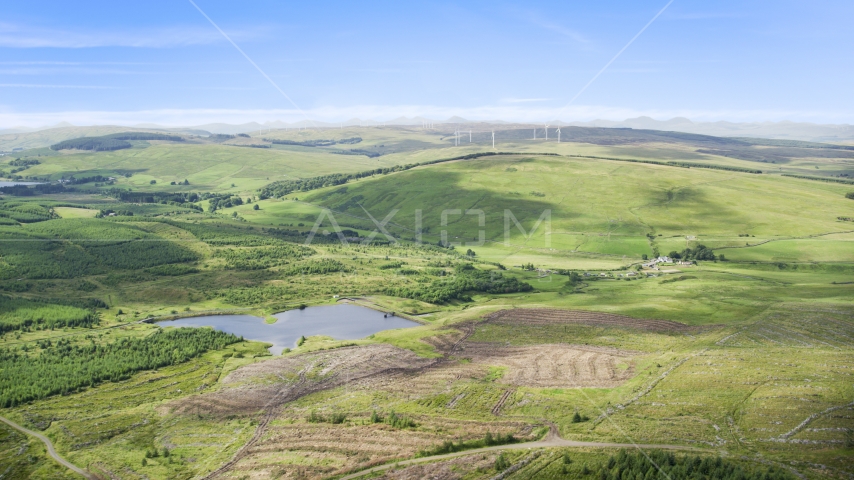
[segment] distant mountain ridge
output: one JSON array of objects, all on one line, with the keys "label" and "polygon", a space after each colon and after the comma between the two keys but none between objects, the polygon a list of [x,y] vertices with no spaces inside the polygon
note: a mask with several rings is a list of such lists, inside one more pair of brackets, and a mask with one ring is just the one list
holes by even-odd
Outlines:
[{"label": "distant mountain ridge", "polygon": [[27,133],[56,128],[61,128],[74,127],[74,125],[68,122],[60,122],[54,125],[38,127],[15,126],[4,129],[0,129],[0,135],[14,134],[23,133]]},{"label": "distant mountain ridge", "polygon": [[[172,127],[149,123],[126,126],[111,125],[75,126],[66,122],[43,128],[16,127],[0,131],[0,151],[11,151],[16,148],[35,148],[44,147],[61,141],[88,136],[97,136],[130,131],[163,132],[204,136],[212,134],[262,134],[274,129],[351,127],[360,126],[420,126],[426,124],[448,128],[455,125],[498,125],[509,128],[530,127],[541,127],[543,123],[511,123],[504,121],[473,121],[457,116],[442,120],[417,116],[395,118],[387,121],[353,118],[339,123],[305,120],[294,122],[274,121],[261,123],[253,122],[238,124],[214,123],[185,127]],[[787,121],[773,122],[737,123],[724,121],[712,122],[695,122],[682,116],[666,120],[658,120],[648,117],[638,117],[621,121],[597,120],[586,122],[564,122],[556,120],[547,121],[552,127],[561,126],[648,130],[706,135],[717,137],[757,138],[854,145],[854,125],[842,124],[819,124]]]},{"label": "distant mountain ridge", "polygon": [[745,137],[779,139],[798,140],[828,143],[854,143],[854,125],[842,124],[820,124],[786,121],[772,122],[737,123],[724,121],[710,122],[695,122],[683,117],[676,117],[669,120],[662,121],[647,117],[638,117],[619,122],[606,120],[596,120],[589,122],[573,122],[568,125],[581,126],[586,126],[674,131],[724,137]]},{"label": "distant mountain ridge", "polygon": [[112,125],[78,126],[53,126],[49,128],[27,132],[5,133],[0,129],[0,152],[10,152],[18,148],[25,149],[46,147],[59,142],[84,137],[94,137],[126,132],[142,132],[199,135],[210,135],[210,132],[184,128],[159,127],[155,128],[144,128]]},{"label": "distant mountain ridge", "polygon": [[[553,120],[546,122],[554,126],[560,125],[590,127],[625,128],[670,131],[725,137],[746,137],[809,141],[827,143],[854,143],[854,125],[842,124],[820,124],[790,121],[739,123],[725,121],[709,122],[695,122],[685,117],[677,117],[667,120],[657,120],[650,117],[638,117],[621,121],[603,120],[596,120],[585,122],[568,122]],[[225,134],[247,133],[269,129],[294,128],[332,128],[342,126],[419,126],[426,123],[437,125],[481,123],[496,124],[511,123],[503,120],[473,121],[457,116],[442,120],[419,117],[400,117],[385,121],[354,118],[339,123],[305,120],[290,123],[279,121],[261,123],[255,122],[236,125],[221,123],[198,125],[190,128]],[[145,127],[161,129],[166,127],[145,124]],[[513,122],[523,124],[529,122]]]}]

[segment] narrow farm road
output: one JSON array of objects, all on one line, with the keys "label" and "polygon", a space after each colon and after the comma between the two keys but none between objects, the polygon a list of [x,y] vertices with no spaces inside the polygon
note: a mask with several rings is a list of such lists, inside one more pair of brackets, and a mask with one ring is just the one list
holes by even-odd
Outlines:
[{"label": "narrow farm road", "polygon": [[98,480],[95,476],[78,467],[65,459],[57,453],[51,441],[45,436],[21,426],[14,422],[4,417],[0,416],[0,421],[25,434],[36,438],[45,444],[48,454],[56,461],[60,464],[88,479],[93,480]]},{"label": "narrow farm road", "polygon": [[589,442],[566,440],[560,437],[556,429],[553,425],[545,438],[537,441],[480,448],[445,454],[407,460],[378,466],[341,477],[339,480],[350,480],[374,473],[401,466],[405,466],[487,452],[506,450],[515,450],[541,448],[577,447],[612,448],[666,449],[671,450],[703,451],[703,449],[680,445],[654,444],[611,443],[603,442]]}]

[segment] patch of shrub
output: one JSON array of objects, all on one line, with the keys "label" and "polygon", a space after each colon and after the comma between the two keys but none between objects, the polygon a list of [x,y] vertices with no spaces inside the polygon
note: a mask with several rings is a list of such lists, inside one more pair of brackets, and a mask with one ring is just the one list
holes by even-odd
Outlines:
[{"label": "patch of shrub", "polygon": [[455,442],[448,440],[444,442],[440,445],[432,448],[422,450],[416,455],[419,457],[438,455],[452,453],[460,451],[490,446],[510,444],[519,442],[512,434],[500,435],[494,435],[490,432],[486,432],[484,438],[475,440]]},{"label": "patch of shrub", "polygon": [[600,480],[617,480],[627,478],[659,478],[663,477],[677,479],[701,478],[708,480],[794,480],[795,476],[788,471],[777,467],[754,464],[743,464],[719,457],[677,456],[670,452],[655,451],[638,453],[621,450],[616,457],[611,456],[600,472]]},{"label": "patch of shrub", "polygon": [[470,263],[455,266],[455,275],[445,280],[434,280],[428,284],[404,285],[387,287],[383,292],[389,295],[413,299],[436,304],[445,303],[452,300],[470,300],[467,292],[498,294],[524,292],[534,290],[531,285],[512,278],[504,277],[502,273],[495,271],[488,272],[474,268]]},{"label": "patch of shrub", "polygon": [[115,382],[128,379],[133,373],[183,363],[208,351],[221,349],[228,345],[242,341],[241,337],[211,329],[179,328],[158,331],[144,338],[123,338],[111,344],[72,344],[71,339],[60,339],[54,344],[50,339],[43,341],[40,352],[36,357],[13,349],[0,349],[0,406],[5,408],[17,406],[32,400],[40,399],[59,394],[66,394],[107,381]]}]

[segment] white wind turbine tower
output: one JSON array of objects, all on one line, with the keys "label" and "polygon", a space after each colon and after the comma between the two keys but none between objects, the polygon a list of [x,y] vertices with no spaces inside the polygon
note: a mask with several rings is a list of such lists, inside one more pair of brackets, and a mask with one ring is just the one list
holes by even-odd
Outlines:
[{"label": "white wind turbine tower", "polygon": [[558,125],[556,132],[557,130],[558,138],[558,143],[560,143],[561,133],[560,127]]},{"label": "white wind turbine tower", "polygon": [[549,125],[545,124],[544,126],[545,134],[545,139],[547,142],[548,138],[548,129]]},{"label": "white wind turbine tower", "polygon": [[470,143],[472,143],[472,132],[470,129]]},{"label": "white wind turbine tower", "polygon": [[495,134],[493,129],[492,134],[492,144],[494,150],[495,148]]},{"label": "white wind turbine tower", "polygon": [[534,128],[533,133],[533,139],[536,140],[536,128]]}]

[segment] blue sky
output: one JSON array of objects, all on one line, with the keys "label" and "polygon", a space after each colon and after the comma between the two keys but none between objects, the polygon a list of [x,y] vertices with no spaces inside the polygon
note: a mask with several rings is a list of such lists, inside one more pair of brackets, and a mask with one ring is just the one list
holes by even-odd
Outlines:
[{"label": "blue sky", "polygon": [[[661,120],[681,115],[695,120],[766,121],[792,120],[825,123],[854,123],[854,60],[853,1],[721,1],[676,0],[567,108],[567,103],[667,4],[668,0],[499,2],[495,1],[341,2],[300,2],[195,0],[199,7],[230,36],[306,115],[317,120],[340,121],[355,117],[385,120],[400,116],[422,115],[440,119],[455,115],[476,119],[581,121],[599,118],[618,120],[645,114]],[[28,0],[0,4],[0,128],[18,125],[35,126],[67,121],[77,124],[154,122],[174,125],[275,120],[295,121],[305,117],[186,0],[133,2]]]}]

